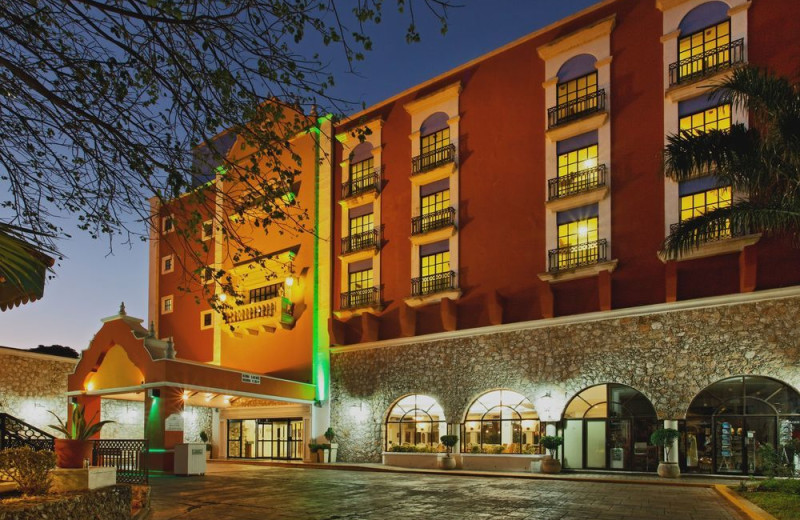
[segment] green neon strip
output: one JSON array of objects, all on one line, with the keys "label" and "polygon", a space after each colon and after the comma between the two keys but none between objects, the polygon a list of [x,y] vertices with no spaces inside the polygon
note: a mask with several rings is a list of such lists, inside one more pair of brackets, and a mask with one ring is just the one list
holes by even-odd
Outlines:
[{"label": "green neon strip", "polygon": [[320,206],[320,158],[321,124],[330,119],[331,114],[318,119],[311,131],[315,136],[315,180],[314,245],[314,266],[312,320],[313,324],[312,328],[313,370],[312,379],[316,389],[316,400],[321,402],[328,398],[330,365],[327,336],[327,325],[324,329],[320,323],[320,267],[321,263],[319,242],[320,238],[319,218]]}]

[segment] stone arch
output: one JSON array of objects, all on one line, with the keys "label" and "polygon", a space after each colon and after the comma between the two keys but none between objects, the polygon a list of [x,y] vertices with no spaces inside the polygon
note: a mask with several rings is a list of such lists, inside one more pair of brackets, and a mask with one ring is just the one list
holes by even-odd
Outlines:
[{"label": "stone arch", "polygon": [[583,53],[571,57],[564,62],[559,69],[557,75],[559,84],[585,75],[595,71],[596,69],[595,65],[597,60],[595,56],[587,53]]},{"label": "stone arch", "polygon": [[684,16],[679,24],[681,35],[685,35],[693,33],[703,29],[711,25],[722,22],[729,18],[728,11],[730,7],[725,1],[714,0],[699,5],[692,9]]}]

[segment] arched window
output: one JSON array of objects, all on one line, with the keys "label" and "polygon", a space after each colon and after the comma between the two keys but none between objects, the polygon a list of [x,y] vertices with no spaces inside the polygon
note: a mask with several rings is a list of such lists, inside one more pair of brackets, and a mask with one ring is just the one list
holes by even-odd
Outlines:
[{"label": "arched window", "polygon": [[736,376],[719,381],[704,389],[694,398],[687,412],[685,440],[681,450],[685,452],[686,467],[689,471],[729,473],[760,473],[763,468],[763,460],[759,448],[766,445],[776,449],[780,458],[788,464],[792,461],[793,454],[788,446],[793,438],[800,438],[800,393],[784,383],[767,377],[755,376]]},{"label": "arched window", "polygon": [[609,383],[586,388],[574,397],[568,404],[564,413],[564,465],[571,468],[634,469],[646,470],[656,469],[657,453],[648,447],[649,436],[657,425],[657,417],[654,407],[646,397],[635,389],[621,384]]},{"label": "arched window", "polygon": [[397,401],[390,410],[386,422],[386,428],[385,451],[435,451],[441,436],[446,434],[446,422],[442,408],[434,398],[425,395],[413,394],[404,397]]},{"label": "arched window", "polygon": [[519,393],[508,390],[497,390],[485,393],[475,400],[468,410],[465,421],[462,425],[462,448],[465,453],[538,453],[540,433],[540,425],[539,418],[531,401]]},{"label": "arched window", "polygon": [[350,156],[349,187],[349,192],[353,194],[359,194],[368,189],[377,185],[377,179],[372,151],[373,147],[371,143],[365,142],[355,147]]},{"label": "arched window", "polygon": [[436,112],[425,119],[420,128],[420,154],[412,164],[412,173],[420,173],[433,169],[443,164],[454,161],[454,148],[451,144],[449,122],[449,116],[443,112]]},{"label": "arched window", "polygon": [[680,34],[678,41],[678,63],[670,67],[670,84],[683,83],[698,79],[743,60],[743,41],[731,42],[731,24],[728,15],[729,6],[725,2],[713,1],[699,5],[687,13],[679,24]]},{"label": "arched window", "polygon": [[558,82],[556,91],[557,97],[557,121],[551,121],[551,127],[553,122],[563,123],[602,108],[599,104],[598,77],[597,71],[595,66],[596,58],[588,54],[580,54],[569,59],[562,65],[558,72]]}]

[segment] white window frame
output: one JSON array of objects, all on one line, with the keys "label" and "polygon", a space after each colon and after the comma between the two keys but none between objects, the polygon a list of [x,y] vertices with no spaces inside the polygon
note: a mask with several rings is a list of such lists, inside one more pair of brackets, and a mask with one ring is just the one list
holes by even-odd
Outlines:
[{"label": "white window frame", "polygon": [[[174,310],[175,304],[173,295],[169,295],[162,297],[160,302],[161,306],[160,305],[161,314],[171,314]],[[167,311],[167,302],[169,302],[169,308]]]},{"label": "white window frame", "polygon": [[[169,216],[162,217],[162,225],[161,230],[162,228],[162,234],[166,234],[174,232],[175,228],[174,219],[174,215],[170,214]],[[167,224],[170,223],[169,230]]]},{"label": "white window frame", "polygon": [[[161,274],[168,274],[173,272],[175,267],[174,255],[170,254],[162,257],[161,260]],[[167,268],[167,262],[169,262],[169,268]]]}]

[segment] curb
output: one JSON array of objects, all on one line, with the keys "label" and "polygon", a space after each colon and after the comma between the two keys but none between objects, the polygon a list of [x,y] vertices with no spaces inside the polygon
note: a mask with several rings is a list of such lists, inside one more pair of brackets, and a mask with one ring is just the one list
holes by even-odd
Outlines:
[{"label": "curb", "polygon": [[748,520],[777,520],[776,518],[765,511],[726,486],[719,484],[712,486],[717,493],[740,511]]}]

